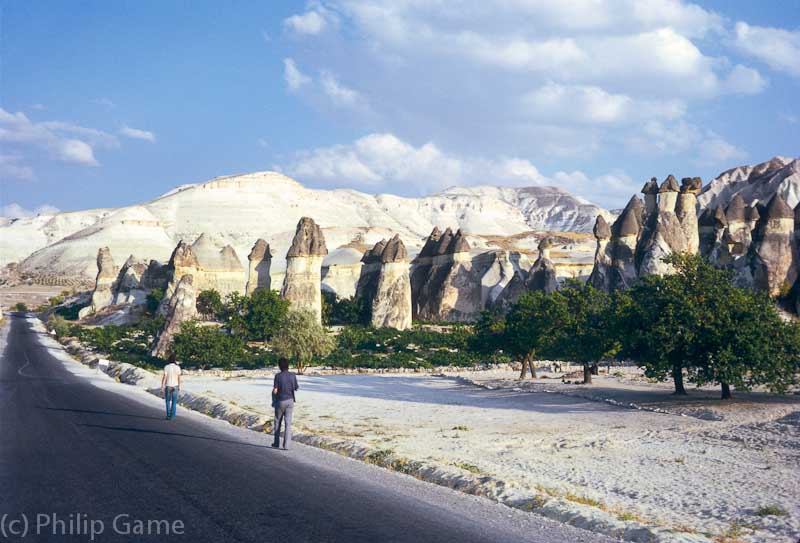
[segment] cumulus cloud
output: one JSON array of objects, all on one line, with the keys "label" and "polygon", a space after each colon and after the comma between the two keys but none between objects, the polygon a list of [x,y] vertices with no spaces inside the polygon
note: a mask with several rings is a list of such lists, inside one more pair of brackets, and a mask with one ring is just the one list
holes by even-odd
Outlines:
[{"label": "cumulus cloud", "polygon": [[758,59],[777,71],[789,74],[796,77],[800,77],[800,30],[792,31],[769,27],[753,26],[743,22],[738,22],[735,26],[735,46],[745,54]]},{"label": "cumulus cloud", "polygon": [[308,10],[304,13],[291,16],[283,20],[283,25],[285,29],[296,34],[303,35],[316,35],[322,33],[328,26],[335,26],[337,22],[337,18],[335,14],[320,3],[311,3]]},{"label": "cumulus cloud", "polygon": [[154,133],[150,131],[135,128],[125,125],[118,131],[122,135],[130,138],[137,139],[147,141],[151,143],[155,143],[156,137]]},{"label": "cumulus cloud", "polygon": [[0,208],[0,216],[7,218],[25,218],[40,215],[50,215],[58,213],[60,210],[54,206],[48,204],[44,204],[32,209],[27,209],[16,203],[11,203]]},{"label": "cumulus cloud", "polygon": [[610,202],[622,193],[629,195],[636,186],[624,174],[616,173],[607,174],[603,193],[598,192],[597,181],[578,171],[570,173],[559,172],[550,177],[543,175],[530,160],[517,157],[502,157],[495,159],[476,157],[465,157],[445,152],[431,141],[416,147],[390,133],[372,133],[349,144],[340,144],[301,152],[289,163],[275,167],[303,182],[320,183],[329,186],[358,187],[375,192],[426,194],[451,186],[497,185],[506,186],[533,186],[552,185],[559,186],[580,195],[606,203]]},{"label": "cumulus cloud", "polygon": [[682,120],[674,123],[667,123],[652,121],[643,124],[637,132],[627,137],[625,142],[628,147],[646,154],[671,156],[689,154],[692,161],[696,164],[721,166],[733,160],[739,161],[747,158],[747,153],[712,130]]},{"label": "cumulus cloud", "polygon": [[528,93],[521,98],[524,112],[531,117],[539,120],[555,122],[569,122],[593,124],[618,124],[638,122],[642,119],[660,118],[673,119],[683,116],[686,108],[684,103],[679,100],[660,101],[652,100],[636,100],[624,94],[614,94],[596,86],[574,85],[564,85],[551,82]]},{"label": "cumulus cloud", "polygon": [[302,86],[311,82],[311,78],[300,71],[297,66],[294,60],[290,58],[284,58],[284,76],[289,92],[297,92]]},{"label": "cumulus cloud", "polygon": [[11,113],[0,108],[0,141],[28,150],[44,151],[53,159],[65,162],[87,166],[95,166],[99,165],[94,155],[94,148],[99,147],[117,147],[119,143],[116,137],[100,130],[58,121],[32,122],[23,112]]}]

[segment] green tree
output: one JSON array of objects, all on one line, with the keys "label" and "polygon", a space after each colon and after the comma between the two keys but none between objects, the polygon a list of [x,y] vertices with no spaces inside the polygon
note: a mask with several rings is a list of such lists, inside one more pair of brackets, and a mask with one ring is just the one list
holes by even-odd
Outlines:
[{"label": "green tree", "polygon": [[219,319],[230,332],[235,335],[246,336],[248,332],[247,321],[245,317],[247,301],[247,297],[237,292],[232,292],[226,296],[219,314]]},{"label": "green tree", "polygon": [[623,352],[644,367],[646,376],[662,379],[671,374],[677,394],[685,394],[684,373],[696,384],[719,383],[724,399],[731,397],[730,386],[746,389],[756,384],[762,384],[780,391],[796,380],[800,350],[796,325],[783,322],[773,302],[763,295],[734,285],[730,271],[717,269],[697,255],[673,254],[664,260],[675,268],[675,273],[663,277],[649,276],[627,291],[617,294],[616,313],[620,323]]},{"label": "green tree", "polygon": [[299,373],[303,373],[310,362],[316,357],[322,358],[328,356],[336,346],[336,340],[329,335],[325,329],[317,320],[315,315],[308,311],[289,311],[284,323],[273,337],[271,344],[276,353],[293,361]]},{"label": "green tree", "polygon": [[548,294],[541,291],[524,293],[510,309],[506,317],[504,340],[505,349],[511,354],[522,357],[522,369],[520,379],[526,378],[526,369],[530,367],[531,375],[535,377],[533,362],[537,357],[545,356],[552,353],[558,339],[558,330],[567,319],[568,308],[564,296],[558,291]]},{"label": "green tree", "polygon": [[17,312],[28,312],[28,308],[26,304],[22,302],[17,302],[14,307]]},{"label": "green tree", "polygon": [[158,288],[154,288],[147,294],[146,299],[146,311],[151,315],[155,314],[159,306],[165,295],[164,289]]},{"label": "green tree", "polygon": [[229,333],[217,327],[199,324],[195,319],[181,323],[180,331],[174,335],[173,351],[178,359],[187,367],[193,367],[206,369],[213,367],[230,368],[249,358],[243,338]]},{"label": "green tree", "polygon": [[506,317],[500,311],[482,310],[474,326],[474,332],[468,341],[468,347],[471,351],[490,355],[494,358],[498,353],[504,350],[506,327]]},{"label": "green tree", "polygon": [[576,281],[569,281],[559,293],[563,298],[566,305],[566,312],[561,316],[565,319],[556,328],[556,337],[554,349],[556,358],[573,361],[583,364],[585,384],[591,384],[592,367],[597,367],[602,358],[614,355],[620,346],[609,325],[610,318],[610,297],[604,292]]},{"label": "green tree", "polygon": [[773,300],[763,293],[737,287],[733,284],[730,272],[717,269],[698,257],[683,255],[672,255],[666,260],[676,268],[676,276],[681,279],[686,290],[686,303],[696,307],[692,313],[698,320],[694,323],[697,329],[689,349],[690,379],[697,384],[717,383],[721,386],[722,400],[731,398],[731,386],[744,391],[759,383],[777,391],[783,391],[796,381],[800,351],[797,325],[783,321]]},{"label": "green tree", "polygon": [[205,320],[210,320],[214,318],[218,318],[222,310],[222,300],[219,292],[213,288],[209,290],[204,290],[199,293],[196,300],[196,307],[198,312],[203,316]]},{"label": "green tree", "polygon": [[249,339],[259,341],[268,341],[277,331],[284,322],[289,311],[290,301],[282,299],[277,292],[264,288],[258,288],[244,301],[244,317]]}]

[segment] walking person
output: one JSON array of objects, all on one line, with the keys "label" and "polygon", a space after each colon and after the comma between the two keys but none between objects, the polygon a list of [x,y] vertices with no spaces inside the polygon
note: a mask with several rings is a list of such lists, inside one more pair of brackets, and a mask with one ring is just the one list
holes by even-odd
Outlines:
[{"label": "walking person", "polygon": [[161,389],[165,399],[166,407],[166,420],[171,420],[175,418],[178,393],[180,388],[181,380],[181,370],[174,353],[169,355],[168,362],[164,367],[161,385]]},{"label": "walking person", "polygon": [[274,434],[274,441],[271,447],[276,448],[280,447],[281,428],[282,424],[285,424],[283,440],[283,449],[288,450],[291,445],[291,426],[293,411],[293,406],[295,402],[295,391],[299,388],[296,376],[294,373],[288,371],[289,363],[286,358],[281,357],[278,362],[281,371],[275,375],[272,396],[273,400],[272,404],[275,409]]}]

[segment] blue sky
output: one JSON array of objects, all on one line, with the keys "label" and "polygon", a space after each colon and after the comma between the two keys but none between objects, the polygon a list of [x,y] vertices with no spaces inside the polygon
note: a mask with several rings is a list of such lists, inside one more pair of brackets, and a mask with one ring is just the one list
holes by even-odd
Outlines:
[{"label": "blue sky", "polygon": [[311,187],[342,187],[415,196],[457,185],[557,185],[610,208],[619,207],[651,176],[702,176],[706,182],[725,169],[779,155],[800,157],[800,0],[763,2],[648,0],[506,0],[502,2],[428,2],[417,0],[339,0],[303,2],[50,2],[2,1],[0,48],[0,205],[4,215],[23,215],[56,208],[65,210],[126,205],[154,198],[176,186],[230,174],[277,168]]}]

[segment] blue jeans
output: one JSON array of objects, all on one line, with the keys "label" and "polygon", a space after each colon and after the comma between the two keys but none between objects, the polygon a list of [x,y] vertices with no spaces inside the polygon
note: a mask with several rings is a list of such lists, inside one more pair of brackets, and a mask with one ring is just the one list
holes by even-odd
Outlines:
[{"label": "blue jeans", "polygon": [[165,389],[166,415],[169,419],[175,418],[177,401],[178,393],[179,389],[176,387],[171,387],[167,386]]}]

